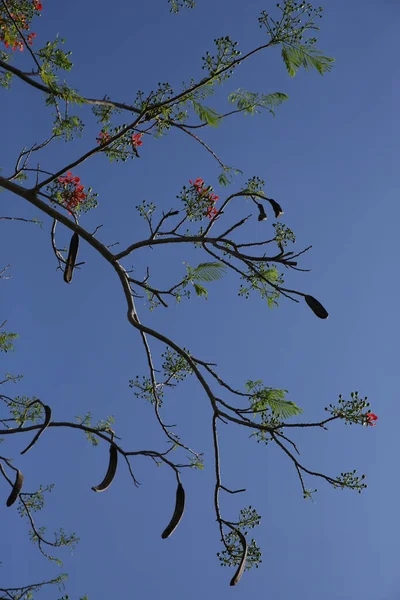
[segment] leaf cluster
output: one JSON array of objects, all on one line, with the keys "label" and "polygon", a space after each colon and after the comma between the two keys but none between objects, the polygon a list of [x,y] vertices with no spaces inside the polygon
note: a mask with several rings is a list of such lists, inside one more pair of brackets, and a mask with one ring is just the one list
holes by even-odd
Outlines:
[{"label": "leaf cluster", "polygon": [[[241,531],[246,538],[249,530],[254,528],[260,524],[261,518],[255,509],[250,506],[240,510],[240,514],[238,522],[228,524],[234,527],[228,534],[224,536],[224,541],[225,549],[217,555],[220,561],[221,566],[237,567],[241,561],[243,553],[243,549],[241,544],[239,535],[235,529]],[[253,567],[258,568],[262,562],[262,553],[253,537],[248,545],[246,565],[244,569],[249,570]]]},{"label": "leaf cluster", "polygon": [[358,392],[356,391],[350,393],[350,399],[346,400],[340,394],[337,404],[331,404],[327,407],[325,407],[325,411],[329,412],[333,416],[344,420],[345,424],[365,424],[367,419],[366,414],[370,405],[367,397],[363,398],[360,397]]}]

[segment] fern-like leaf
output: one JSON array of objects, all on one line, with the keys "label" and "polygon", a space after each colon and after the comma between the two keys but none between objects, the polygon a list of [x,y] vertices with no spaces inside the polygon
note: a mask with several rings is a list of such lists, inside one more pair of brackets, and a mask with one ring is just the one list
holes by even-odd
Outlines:
[{"label": "fern-like leaf", "polygon": [[170,12],[177,14],[180,10],[180,9],[184,7],[188,8],[192,8],[196,5],[195,4],[194,0],[168,0],[170,5],[171,5]]},{"label": "fern-like leaf", "polygon": [[334,60],[333,58],[322,55],[321,51],[314,48],[301,45],[296,46],[284,46],[282,50],[282,56],[288,72],[291,77],[294,77],[297,71],[300,67],[304,67],[307,71],[310,68],[315,68],[321,75],[332,70]]},{"label": "fern-like leaf", "polygon": [[232,103],[236,105],[239,110],[243,111],[245,115],[251,115],[260,114],[260,109],[265,109],[275,116],[275,112],[274,109],[282,104],[286,100],[289,98],[286,94],[279,92],[272,93],[267,95],[260,94],[246,91],[246,90],[239,89],[233,92],[228,96],[228,100]]},{"label": "fern-like leaf", "polygon": [[220,123],[220,116],[218,112],[211,108],[205,106],[193,100],[192,101],[193,108],[195,112],[199,117],[201,121],[205,122],[209,125],[214,127],[218,127]]},{"label": "fern-like leaf", "polygon": [[207,289],[200,285],[200,284],[193,282],[193,285],[197,295],[201,297],[205,297],[207,300],[208,294],[208,293]]},{"label": "fern-like leaf", "polygon": [[217,262],[207,262],[205,263],[200,263],[197,267],[193,269],[190,275],[192,280],[194,281],[209,282],[221,279],[225,273],[226,267],[224,264]]},{"label": "fern-like leaf", "polygon": [[263,386],[261,381],[251,382],[253,381],[248,381],[246,385],[248,391],[254,393],[252,400],[252,408],[255,413],[266,410],[268,406],[276,418],[281,419],[288,419],[303,412],[301,408],[291,401],[285,400],[286,390],[282,389],[275,389]]},{"label": "fern-like leaf", "polygon": [[[270,407],[275,416],[280,419],[287,419],[302,413],[302,409],[296,405],[293,401],[289,401],[284,399],[277,394],[272,393],[266,398],[266,402]],[[281,390],[270,390],[273,392],[277,391],[281,392]]]}]

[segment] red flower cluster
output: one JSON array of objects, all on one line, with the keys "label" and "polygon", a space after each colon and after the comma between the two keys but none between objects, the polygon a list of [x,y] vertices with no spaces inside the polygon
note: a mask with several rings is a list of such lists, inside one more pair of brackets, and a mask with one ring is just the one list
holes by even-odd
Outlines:
[{"label": "red flower cluster", "polygon": [[204,181],[204,180],[200,178],[197,178],[194,182],[191,180],[189,180],[189,182],[192,186],[196,188],[199,194],[203,194],[204,192],[204,187],[203,189]]},{"label": "red flower cluster", "polygon": [[[22,52],[24,50],[24,46],[22,41],[16,40],[11,47],[11,48],[14,52],[17,48]],[[9,48],[10,44],[9,43],[5,41],[4,43],[6,48]]]},{"label": "red flower cluster", "polygon": [[[4,21],[0,16],[0,41],[3,41],[6,48],[10,48],[14,51],[18,49],[22,52],[24,49],[23,41],[16,38],[17,33],[13,24],[11,24],[11,30],[8,30],[11,22]],[[25,14],[16,15],[10,12],[10,16],[21,29],[29,30],[29,25],[27,22],[27,18]],[[29,45],[34,44],[32,40],[36,37],[36,33],[29,33],[27,37],[27,41]],[[42,5],[39,0],[33,0],[34,8],[39,11],[42,10]]]},{"label": "red flower cluster", "polygon": [[218,211],[214,206],[209,206],[207,210],[207,215],[209,219],[211,219],[215,216],[217,215]]},{"label": "red flower cluster", "polygon": [[379,419],[378,418],[374,413],[367,413],[366,418],[367,416],[367,424],[371,426],[375,426],[376,425],[375,421]]},{"label": "red flower cluster", "polygon": [[143,135],[143,133],[132,134],[132,144],[135,148],[143,145],[143,140],[142,142],[141,138]]},{"label": "red flower cluster", "polygon": [[84,186],[80,185],[80,178],[73,176],[71,171],[68,171],[66,176],[58,178],[58,182],[63,185],[64,189],[62,193],[62,197],[69,214],[72,214],[71,210],[75,209],[80,203],[85,201],[87,195],[83,192]]},{"label": "red flower cluster", "polygon": [[196,189],[197,193],[205,199],[209,203],[206,214],[209,219],[212,219],[218,212],[215,205],[219,198],[216,194],[211,193],[209,189],[204,187],[204,180],[198,177],[193,183],[193,180],[189,180],[189,183]]},{"label": "red flower cluster", "polygon": [[97,143],[99,144],[103,144],[107,143],[110,139],[111,135],[107,132],[105,132],[101,131],[96,139]]}]

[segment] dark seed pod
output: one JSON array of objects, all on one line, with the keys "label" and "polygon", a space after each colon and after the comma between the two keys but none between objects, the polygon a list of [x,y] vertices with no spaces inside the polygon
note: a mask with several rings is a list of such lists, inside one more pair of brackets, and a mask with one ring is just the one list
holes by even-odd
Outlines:
[{"label": "dark seed pod", "polygon": [[45,415],[45,417],[44,422],[42,427],[36,434],[32,440],[26,448],[22,451],[21,450],[21,455],[22,455],[29,451],[29,450],[37,441],[41,435],[42,435],[49,425],[51,418],[51,409],[48,405],[44,405]]},{"label": "dark seed pod", "polygon": [[284,212],[281,207],[276,201],[272,199],[268,199],[274,211],[275,217],[275,218],[279,218]]},{"label": "dark seed pod", "polygon": [[243,550],[243,554],[239,565],[235,573],[230,582],[230,586],[234,586],[238,584],[243,574],[246,564],[248,549],[247,542],[245,537],[240,530],[235,529],[234,531],[238,534]]},{"label": "dark seed pod", "polygon": [[258,221],[263,221],[267,220],[267,215],[265,211],[264,207],[261,203],[257,203],[257,204],[259,211]]},{"label": "dark seed pod", "polygon": [[322,319],[324,319],[328,318],[329,314],[319,301],[314,298],[314,297],[307,295],[304,296],[304,297],[307,304],[316,316]]},{"label": "dark seed pod", "polygon": [[14,504],[18,497],[22,489],[23,481],[24,479],[22,474],[21,471],[17,470],[17,473],[14,485],[12,490],[8,498],[6,503],[7,507],[11,507]]},{"label": "dark seed pod", "polygon": [[162,539],[166,539],[174,532],[176,528],[179,524],[183,515],[185,506],[185,492],[183,487],[181,483],[178,483],[176,494],[176,500],[175,509],[172,517],[170,522],[162,534]]},{"label": "dark seed pod", "polygon": [[66,283],[70,283],[72,279],[73,271],[76,261],[78,251],[79,243],[79,235],[75,232],[71,239],[68,256],[66,265],[64,273],[64,280]]},{"label": "dark seed pod", "polygon": [[109,464],[107,472],[102,482],[97,486],[92,488],[93,491],[98,492],[102,492],[108,489],[112,482],[115,476],[117,468],[118,460],[118,452],[116,446],[112,443],[109,450],[110,454],[109,459]]}]

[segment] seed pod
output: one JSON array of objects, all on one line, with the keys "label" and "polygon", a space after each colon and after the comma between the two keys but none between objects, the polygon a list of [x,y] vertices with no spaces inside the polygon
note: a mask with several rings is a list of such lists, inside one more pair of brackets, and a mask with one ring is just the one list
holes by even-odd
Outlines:
[{"label": "seed pod", "polygon": [[275,218],[279,218],[284,212],[281,207],[275,200],[271,199],[268,198],[267,200],[269,201],[274,211],[275,217]]},{"label": "seed pod", "polygon": [[257,204],[259,211],[258,221],[263,221],[267,220],[267,215],[265,211],[264,207],[261,203],[257,203]]},{"label": "seed pod", "polygon": [[174,532],[180,521],[183,515],[185,506],[185,492],[183,486],[179,481],[176,493],[176,500],[175,509],[172,517],[170,522],[162,534],[162,539],[166,539]]},{"label": "seed pod", "polygon": [[48,405],[44,405],[45,415],[45,417],[44,422],[42,427],[36,434],[32,440],[26,448],[22,451],[21,450],[21,455],[25,454],[37,441],[41,435],[42,435],[49,425],[51,418],[51,409]]},{"label": "seed pod", "polygon": [[22,489],[23,481],[24,479],[22,474],[21,471],[17,470],[17,473],[14,485],[12,490],[8,498],[6,503],[7,507],[11,507],[14,504],[18,497]]},{"label": "seed pod", "polygon": [[304,297],[307,304],[317,317],[324,319],[328,318],[329,314],[319,301],[314,298],[314,297],[307,295],[304,296]]},{"label": "seed pod", "polygon": [[107,472],[102,482],[97,486],[92,488],[93,491],[98,492],[102,492],[106,490],[111,484],[115,476],[117,468],[118,460],[118,452],[116,446],[112,443],[109,450],[110,454],[109,459],[109,464]]},{"label": "seed pod", "polygon": [[238,584],[243,574],[246,564],[248,549],[247,542],[245,537],[240,530],[235,529],[234,531],[238,534],[241,544],[243,548],[243,554],[239,565],[237,570],[232,578],[230,582],[230,586],[234,586]]},{"label": "seed pod", "polygon": [[134,153],[137,158],[140,158],[139,154],[136,147],[134,143],[132,141],[131,147],[132,145],[132,149]]},{"label": "seed pod", "polygon": [[66,283],[70,283],[72,279],[73,271],[76,261],[78,251],[79,243],[79,235],[75,232],[71,239],[68,256],[66,265],[64,273],[64,280]]}]

